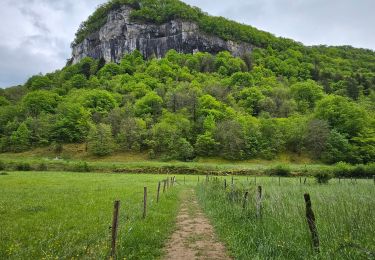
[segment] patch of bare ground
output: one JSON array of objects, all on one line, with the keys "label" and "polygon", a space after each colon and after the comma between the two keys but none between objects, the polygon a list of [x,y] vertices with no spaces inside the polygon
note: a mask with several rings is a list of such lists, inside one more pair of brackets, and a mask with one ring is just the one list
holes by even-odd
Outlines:
[{"label": "patch of bare ground", "polygon": [[183,201],[177,220],[177,228],[167,244],[165,260],[180,260],[207,259],[224,260],[231,259],[227,253],[224,245],[218,241],[213,228],[209,221],[205,216],[199,206],[193,190],[185,192]]}]

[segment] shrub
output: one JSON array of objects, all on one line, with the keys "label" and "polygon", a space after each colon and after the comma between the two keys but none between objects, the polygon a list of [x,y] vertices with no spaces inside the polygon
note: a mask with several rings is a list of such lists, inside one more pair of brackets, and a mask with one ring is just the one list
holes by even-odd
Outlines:
[{"label": "shrub", "polygon": [[318,183],[321,184],[327,184],[332,177],[333,177],[331,173],[327,172],[319,172],[315,174],[315,178]]},{"label": "shrub", "polygon": [[372,164],[365,165],[361,164],[354,166],[351,173],[351,177],[371,177],[375,175],[375,163],[370,163]]},{"label": "shrub", "polygon": [[375,163],[372,163],[368,164],[364,166],[367,176],[370,176],[371,177],[375,175]]},{"label": "shrub", "polygon": [[90,170],[89,166],[87,162],[79,162],[75,164],[74,164],[72,168],[72,171],[77,172],[90,172]]},{"label": "shrub", "polygon": [[265,171],[267,175],[276,176],[286,177],[291,175],[291,171],[289,167],[290,166],[284,165],[278,165],[278,166],[271,168],[270,168]]},{"label": "shrub", "polygon": [[336,164],[333,169],[333,174],[337,177],[350,177],[351,173],[353,167],[349,164],[344,162],[340,162]]},{"label": "shrub", "polygon": [[6,172],[0,172],[0,176],[4,176],[9,174]]},{"label": "shrub", "polygon": [[28,163],[17,163],[16,166],[16,170],[21,171],[31,171],[32,169],[30,164]]},{"label": "shrub", "polygon": [[44,163],[40,163],[37,168],[39,171],[47,171],[48,170],[48,166]]},{"label": "shrub", "polygon": [[356,165],[352,165],[342,162],[336,164],[333,170],[333,174],[337,177],[342,177],[346,178],[355,177],[370,177],[374,175],[375,175],[375,164],[373,163],[366,165],[360,164]]},{"label": "shrub", "polygon": [[2,161],[0,161],[0,171],[3,170],[5,170],[6,166],[4,162]]}]

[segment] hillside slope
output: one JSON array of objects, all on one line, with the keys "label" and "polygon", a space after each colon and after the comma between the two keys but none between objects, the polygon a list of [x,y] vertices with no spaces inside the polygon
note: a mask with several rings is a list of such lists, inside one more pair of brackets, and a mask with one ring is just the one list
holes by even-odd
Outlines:
[{"label": "hillside slope", "polygon": [[[210,16],[177,0],[120,1],[116,0],[103,5],[83,24],[78,32],[73,47],[82,44],[104,27],[113,14],[124,8],[124,2],[132,7],[128,22],[154,29],[174,21],[195,24],[205,34],[225,42],[252,47],[250,52],[244,51],[239,57],[218,49],[211,54],[206,52],[182,53],[167,48],[163,50],[164,58],[145,57],[138,49],[120,58],[113,59],[118,63],[81,56],[61,70],[45,75],[37,75],[30,78],[24,86],[3,90],[0,94],[0,149],[4,152],[19,152],[42,146],[49,146],[58,154],[62,153],[62,143],[87,143],[88,152],[101,157],[118,151],[125,152],[130,151],[147,153],[150,158],[190,160],[196,157],[221,157],[231,160],[246,160],[254,158],[272,159],[283,153],[300,155],[329,163],[344,161],[354,163],[369,163],[375,160],[375,55],[373,51],[353,48],[349,46],[335,47],[316,46],[307,47],[288,39],[277,38],[268,33],[218,17]],[[207,47],[215,49],[213,44]]]}]

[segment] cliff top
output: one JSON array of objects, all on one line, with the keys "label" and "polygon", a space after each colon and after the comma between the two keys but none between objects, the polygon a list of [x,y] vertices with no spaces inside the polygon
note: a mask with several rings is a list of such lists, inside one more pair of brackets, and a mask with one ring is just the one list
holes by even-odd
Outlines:
[{"label": "cliff top", "polygon": [[231,40],[237,42],[246,42],[258,47],[265,48],[269,46],[275,49],[284,49],[293,46],[303,45],[289,39],[280,38],[276,37],[270,33],[259,30],[251,26],[238,23],[222,17],[216,17],[208,15],[198,8],[186,4],[178,0],[112,0],[99,6],[95,12],[85,21],[80,26],[76,34],[76,37],[72,44],[74,46],[80,43],[91,34],[97,32],[106,23],[108,14],[113,10],[119,9],[122,5],[129,5],[134,9],[131,15],[131,19],[139,22],[160,24],[169,21],[177,19],[195,22],[203,32],[218,36],[224,40]]}]

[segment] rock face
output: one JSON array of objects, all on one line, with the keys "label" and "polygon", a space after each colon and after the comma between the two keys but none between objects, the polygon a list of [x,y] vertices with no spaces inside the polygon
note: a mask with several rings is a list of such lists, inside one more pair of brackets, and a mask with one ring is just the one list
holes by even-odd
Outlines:
[{"label": "rock face", "polygon": [[164,56],[168,50],[173,49],[181,53],[208,52],[214,54],[226,50],[230,52],[235,56],[239,56],[252,51],[253,46],[246,43],[237,43],[230,41],[226,41],[216,36],[209,35],[200,31],[197,24],[190,22],[178,20],[173,20],[161,25],[149,24],[132,22],[130,19],[130,14],[132,10],[129,6],[122,6],[120,9],[111,11],[108,16],[106,24],[97,32],[90,35],[80,44],[73,46],[72,54],[73,63],[77,63],[82,59],[86,57],[91,57],[97,59],[104,58],[106,62],[119,62],[123,55],[132,52],[137,49],[147,58],[155,56],[159,58]]}]

